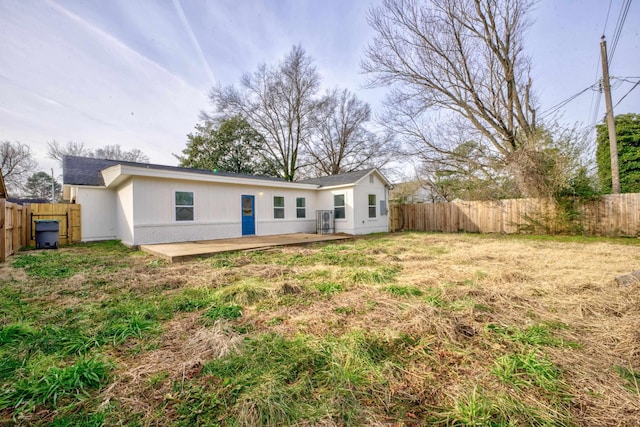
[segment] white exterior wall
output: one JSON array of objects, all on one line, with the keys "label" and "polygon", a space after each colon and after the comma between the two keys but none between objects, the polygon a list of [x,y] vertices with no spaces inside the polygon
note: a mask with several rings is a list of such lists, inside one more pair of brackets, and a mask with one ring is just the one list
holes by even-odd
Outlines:
[{"label": "white exterior wall", "polygon": [[82,241],[92,241],[117,239],[116,217],[114,207],[116,204],[116,192],[100,187],[82,187],[73,187],[72,195],[76,203],[81,205],[81,221]]},{"label": "white exterior wall", "polygon": [[[354,225],[355,225],[353,234],[365,234],[389,231],[389,224],[388,215],[383,215],[380,211],[380,202],[384,200],[388,209],[388,196],[386,186],[379,177],[374,173],[359,181],[355,187],[353,195],[355,199],[354,206]],[[375,218],[369,218],[369,212],[368,197],[371,193],[376,196],[376,214]]]},{"label": "white exterior wall", "polygon": [[128,181],[118,189],[116,201],[116,212],[115,216],[117,224],[117,236],[124,244],[135,245],[133,221],[134,219],[134,189],[132,181]]},{"label": "white exterior wall", "polygon": [[345,195],[345,219],[335,219],[335,232],[340,233],[355,234],[354,219],[354,193],[352,185],[338,188],[318,191],[318,209],[323,210],[334,210],[334,195]]},{"label": "white exterior wall", "polygon": [[[283,189],[268,187],[257,187],[242,185],[209,183],[151,178],[137,177],[132,179],[135,202],[132,225],[134,223],[132,244],[136,245],[171,242],[209,240],[242,236],[241,217],[241,195],[254,195],[255,201],[256,235],[267,235],[302,232],[315,232],[315,212],[317,195],[315,190],[297,189]],[[175,195],[176,191],[194,192],[194,221],[175,221]],[[274,219],[273,208],[273,196],[285,196],[285,219]],[[307,217],[304,221],[296,218],[296,197],[306,197]]]}]

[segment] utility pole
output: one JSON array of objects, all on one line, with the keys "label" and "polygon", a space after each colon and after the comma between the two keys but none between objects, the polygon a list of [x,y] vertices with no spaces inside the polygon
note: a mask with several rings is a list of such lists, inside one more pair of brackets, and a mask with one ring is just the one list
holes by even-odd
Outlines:
[{"label": "utility pole", "polygon": [[54,172],[53,168],[51,168],[51,203],[55,203],[55,189]]},{"label": "utility pole", "polygon": [[608,128],[610,147],[611,170],[612,180],[612,194],[619,194],[621,191],[620,184],[617,146],[616,133],[611,94],[606,43],[604,34],[600,42],[603,73],[603,89],[605,97],[606,112],[606,116]]}]

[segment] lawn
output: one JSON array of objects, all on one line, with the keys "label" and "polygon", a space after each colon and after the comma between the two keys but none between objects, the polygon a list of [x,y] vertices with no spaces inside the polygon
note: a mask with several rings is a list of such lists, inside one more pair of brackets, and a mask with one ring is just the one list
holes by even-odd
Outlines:
[{"label": "lawn", "polygon": [[401,233],[366,237],[347,242],[224,254],[174,265],[113,242],[76,245],[53,251],[29,251],[13,257],[0,268],[0,424],[75,426],[123,425],[228,426],[253,425],[489,425],[632,426],[640,421],[640,285],[620,287],[614,277],[640,269],[640,240],[630,239],[561,238],[456,234]]}]

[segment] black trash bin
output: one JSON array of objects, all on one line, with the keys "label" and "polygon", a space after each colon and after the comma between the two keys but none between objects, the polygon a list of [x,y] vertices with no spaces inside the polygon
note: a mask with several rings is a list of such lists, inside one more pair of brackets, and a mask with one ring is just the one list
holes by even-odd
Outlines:
[{"label": "black trash bin", "polygon": [[35,235],[36,249],[57,249],[59,244],[59,220],[35,220]]}]

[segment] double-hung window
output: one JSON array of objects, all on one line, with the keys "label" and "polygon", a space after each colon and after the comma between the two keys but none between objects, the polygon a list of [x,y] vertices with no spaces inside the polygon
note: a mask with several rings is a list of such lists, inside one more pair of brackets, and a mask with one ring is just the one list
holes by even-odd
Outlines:
[{"label": "double-hung window", "polygon": [[337,194],[335,195],[334,196],[334,218],[337,219],[345,219],[346,217],[345,199],[345,195],[343,194]]},{"label": "double-hung window", "polygon": [[296,199],[296,217],[299,218],[306,218],[306,199],[303,197],[299,197],[297,198]]},{"label": "double-hung window", "polygon": [[194,221],[194,193],[185,191],[175,191],[175,221]]},{"label": "double-hung window", "polygon": [[284,197],[280,196],[274,196],[273,200],[274,218],[276,219],[280,219],[285,218],[285,204]]},{"label": "double-hung window", "polygon": [[376,195],[374,194],[369,194],[368,197],[368,214],[369,218],[376,218]]}]

